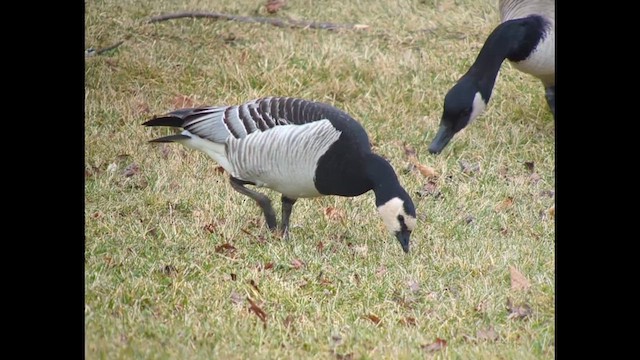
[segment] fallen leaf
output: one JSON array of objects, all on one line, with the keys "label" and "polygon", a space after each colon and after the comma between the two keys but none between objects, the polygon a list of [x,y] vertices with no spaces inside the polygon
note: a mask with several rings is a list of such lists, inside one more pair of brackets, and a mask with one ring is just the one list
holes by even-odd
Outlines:
[{"label": "fallen leaf", "polygon": [[385,266],[381,266],[376,270],[376,274],[375,274],[377,277],[381,277],[385,275],[387,272],[387,268]]},{"label": "fallen leaf", "polygon": [[172,147],[171,147],[166,144],[160,144],[162,145],[160,148],[161,154],[164,160],[168,159],[169,155],[172,151]]},{"label": "fallen leaf", "polygon": [[257,285],[253,279],[251,279],[250,282],[249,282],[252,287],[259,293],[261,293]]},{"label": "fallen leaf", "polygon": [[206,231],[210,233],[214,233],[216,229],[216,225],[213,224],[213,223],[209,223],[205,225],[204,225],[203,229]]},{"label": "fallen leaf", "polygon": [[230,277],[232,281],[236,281],[237,277],[238,276],[234,273],[230,273]]},{"label": "fallen leaf", "polygon": [[507,309],[509,313],[507,320],[516,319],[523,319],[527,317],[532,314],[532,309],[528,304],[520,305],[513,305],[510,299],[507,299]]},{"label": "fallen leaf", "polygon": [[324,243],[323,245],[322,241],[319,241],[316,245],[317,250],[318,252],[322,252],[324,248]]},{"label": "fallen leaf", "polygon": [[364,317],[372,321],[374,324],[379,325],[381,321],[381,320],[378,316],[371,314],[367,315]]},{"label": "fallen leaf", "polygon": [[363,24],[356,24],[351,27],[355,30],[365,30],[369,28],[369,25]]},{"label": "fallen leaf", "polygon": [[532,161],[527,161],[523,163],[525,167],[529,172],[533,172],[534,170],[534,162]]},{"label": "fallen leaf", "polygon": [[552,207],[548,209],[548,213],[551,217],[555,217],[555,205],[552,206]]},{"label": "fallen leaf", "polygon": [[177,269],[172,265],[165,265],[163,268],[163,270],[164,274],[168,276],[172,276],[177,274]]},{"label": "fallen leaf", "polygon": [[416,193],[420,196],[428,196],[430,195],[435,197],[436,198],[440,197],[442,195],[440,191],[437,188],[437,183],[431,180],[424,185],[422,189]]},{"label": "fallen leaf", "polygon": [[301,261],[297,259],[295,259],[291,261],[291,266],[292,264],[293,268],[298,269],[302,268],[304,266],[304,262]]},{"label": "fallen leaf", "polygon": [[248,302],[249,300],[250,306],[249,310],[255,313],[260,319],[263,323],[263,327],[266,328],[267,324],[267,314],[257,305],[248,296],[247,298],[246,298]]},{"label": "fallen leaf", "polygon": [[231,300],[234,304],[239,304],[243,303],[243,296],[238,293],[234,291],[232,291],[230,296]]},{"label": "fallen leaf", "polygon": [[130,177],[135,175],[139,173],[139,166],[135,163],[130,163],[123,171],[123,175],[126,177]]},{"label": "fallen leaf", "polygon": [[172,104],[174,108],[192,108],[197,107],[195,101],[190,97],[183,95],[178,95],[173,98]]},{"label": "fallen leaf", "polygon": [[290,313],[289,315],[287,315],[283,322],[283,325],[287,328],[291,327],[293,322],[294,318]]},{"label": "fallen leaf", "polygon": [[518,271],[515,267],[511,266],[510,265],[511,289],[514,290],[527,290],[531,285],[528,279]]},{"label": "fallen leaf", "polygon": [[506,236],[509,232],[508,228],[506,227],[501,227],[499,231],[503,236]]},{"label": "fallen leaf", "polygon": [[345,220],[345,216],[344,212],[334,207],[329,207],[325,208],[324,212],[325,218],[331,221],[343,221]]},{"label": "fallen leaf", "polygon": [[331,337],[331,343],[332,347],[335,347],[341,345],[343,340],[342,336],[339,334],[333,334]]},{"label": "fallen leaf", "polygon": [[418,163],[415,164],[416,167],[423,176],[427,178],[433,178],[438,176],[438,175],[434,168]]},{"label": "fallen leaf", "polygon": [[534,184],[538,182],[541,178],[538,174],[534,172],[535,173],[531,173],[529,177],[529,181]]},{"label": "fallen leaf", "polygon": [[429,353],[433,352],[438,351],[444,348],[447,344],[446,340],[440,339],[441,338],[436,338],[435,342],[430,344],[425,345],[421,345],[421,348],[425,351],[429,352]]},{"label": "fallen leaf", "polygon": [[407,144],[408,143],[404,143],[403,145],[405,156],[406,156],[411,160],[415,160],[417,155],[416,156],[416,151],[412,146]]},{"label": "fallen leaf", "polygon": [[273,268],[274,267],[274,263],[273,262],[269,262],[264,265],[264,270],[268,270]]},{"label": "fallen leaf", "polygon": [[509,196],[495,206],[496,211],[502,211],[509,208],[513,205],[513,198]]},{"label": "fallen leaf", "polygon": [[342,354],[336,353],[336,359],[341,360],[352,360],[353,358],[353,353]]},{"label": "fallen leaf", "polygon": [[483,329],[479,329],[477,332],[476,336],[478,340],[485,341],[495,341],[498,339],[498,335],[492,326],[487,327],[489,328]]},{"label": "fallen leaf", "polygon": [[469,175],[480,171],[480,164],[478,163],[474,164],[470,164],[470,163],[464,160],[460,160],[459,163],[462,172]]},{"label": "fallen leaf", "polygon": [[413,317],[406,317],[399,320],[399,323],[406,326],[415,326],[416,324],[416,319]]},{"label": "fallen leaf", "polygon": [[540,192],[541,197],[542,196],[553,197],[555,194],[554,190],[544,190]]},{"label": "fallen leaf", "polygon": [[272,14],[277,12],[286,4],[286,0],[268,0],[266,5],[265,5],[267,12]]},{"label": "fallen leaf", "polygon": [[214,169],[214,173],[219,174],[223,174],[225,173],[225,169],[221,166],[216,166]]},{"label": "fallen leaf", "polygon": [[408,282],[408,286],[412,293],[413,292],[418,292],[420,289],[419,283],[417,281],[413,280],[409,280]]},{"label": "fallen leaf", "polygon": [[229,257],[235,257],[235,256],[237,249],[232,245],[228,243],[223,244],[215,247],[215,252],[218,253],[222,254]]}]

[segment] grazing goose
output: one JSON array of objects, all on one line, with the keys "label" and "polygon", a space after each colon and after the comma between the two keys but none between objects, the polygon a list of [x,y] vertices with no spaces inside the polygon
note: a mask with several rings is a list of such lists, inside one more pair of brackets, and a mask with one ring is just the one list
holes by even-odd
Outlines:
[{"label": "grazing goose", "polygon": [[508,59],[516,69],[534,76],[541,80],[545,88],[546,99],[555,120],[555,0],[499,0],[501,22],[487,38],[475,61],[469,69],[447,93],[444,100],[444,107],[439,129],[429,148],[430,153],[440,153],[457,132],[464,128],[484,111],[489,101],[496,78],[504,59]]},{"label": "grazing goose", "polygon": [[268,97],[249,101],[241,105],[192,108],[180,109],[150,120],[142,124],[148,126],[170,126],[184,129],[181,133],[155,139],[150,142],[178,142],[190,148],[202,151],[211,157],[230,174],[230,185],[237,191],[255,200],[262,210],[269,228],[275,231],[277,224],[275,212],[268,197],[244,186],[249,185],[269,188],[282,194],[282,222],[279,229],[286,236],[293,205],[297,199],[331,195],[353,197],[373,190],[378,212],[388,230],[396,236],[405,254],[409,252],[410,235],[416,225],[416,212],[411,198],[401,185],[393,168],[384,158],[372,153],[368,135],[359,123],[346,113],[328,104],[287,97]]}]

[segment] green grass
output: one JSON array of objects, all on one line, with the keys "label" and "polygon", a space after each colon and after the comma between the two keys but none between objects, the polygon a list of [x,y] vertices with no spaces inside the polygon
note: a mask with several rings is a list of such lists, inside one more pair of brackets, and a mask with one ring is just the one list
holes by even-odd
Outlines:
[{"label": "green grass", "polygon": [[[131,0],[86,2],[86,47],[104,48],[126,38],[125,44],[110,52],[86,59],[85,351],[87,359],[300,359],[409,359],[427,357],[454,359],[550,359],[555,356],[554,221],[547,211],[554,203],[554,125],[540,82],[504,63],[487,111],[449,144],[440,156],[429,155],[427,149],[439,123],[444,95],[474,59],[483,42],[498,21],[497,1],[443,1],[290,1],[276,16],[267,14],[260,1],[171,1],[143,3]],[[170,132],[141,126],[147,119],[183,105],[184,96],[195,105],[233,104],[270,95],[294,96],[327,102],[346,110],[365,126],[377,152],[390,160],[416,204],[419,224],[412,237],[412,253],[406,256],[377,216],[372,192],[355,198],[300,199],[293,208],[291,237],[288,241],[269,234],[259,208],[250,199],[234,191],[209,157],[174,144],[154,145],[147,141]],[[183,10],[215,11],[250,16],[273,16],[307,20],[370,25],[367,30],[336,32],[202,19],[182,19],[146,24],[148,17]],[[415,148],[419,162],[437,170],[436,189],[441,195],[417,195],[430,180],[411,167],[404,145]],[[514,266],[532,283],[528,290],[511,289],[509,268]],[[526,318],[510,318],[507,301],[532,309]],[[266,312],[266,325],[249,309],[248,296]],[[447,346],[430,354],[424,347],[438,338],[446,340]],[[263,189],[279,212],[278,195]],[[235,246],[235,252],[215,250],[225,242]],[[480,168],[474,172],[463,172],[461,161]],[[494,341],[481,334],[491,327],[498,336]],[[332,207],[340,216],[333,218],[324,215]],[[534,176],[523,163],[534,162]]]}]

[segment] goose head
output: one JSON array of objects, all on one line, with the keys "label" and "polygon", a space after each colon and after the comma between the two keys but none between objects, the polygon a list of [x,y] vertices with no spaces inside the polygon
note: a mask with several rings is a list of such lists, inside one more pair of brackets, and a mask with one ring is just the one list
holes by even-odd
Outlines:
[{"label": "goose head", "polygon": [[415,209],[414,205],[410,197],[405,192],[383,203],[378,205],[378,212],[387,230],[396,237],[405,253],[409,253],[410,235],[415,228],[417,223]]},{"label": "goose head", "polygon": [[[482,85],[475,81],[470,77],[462,77],[460,81],[449,90],[445,97],[443,111],[439,128],[428,149],[430,153],[435,154],[440,153],[453,137],[457,133],[463,129],[477,118],[486,109],[490,94],[490,89],[487,91],[482,91]],[[484,97],[483,92],[486,94]]]}]

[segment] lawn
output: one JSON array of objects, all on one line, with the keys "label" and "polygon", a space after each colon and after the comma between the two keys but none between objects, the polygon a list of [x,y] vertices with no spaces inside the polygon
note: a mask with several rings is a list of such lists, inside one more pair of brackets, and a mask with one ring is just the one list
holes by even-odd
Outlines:
[{"label": "lawn", "polygon": [[[118,47],[85,58],[85,351],[87,359],[409,359],[429,357],[445,359],[553,359],[555,350],[555,225],[554,220],[555,126],[540,82],[504,63],[486,112],[453,139],[439,156],[426,151],[438,127],[445,93],[473,62],[486,37],[499,21],[496,1],[458,0],[289,1],[274,14],[266,12],[266,0],[154,1],[86,1],[86,47],[100,50],[122,42]],[[411,252],[406,255],[378,218],[372,192],[353,198],[329,197],[299,200],[294,207],[289,240],[269,233],[259,206],[230,187],[227,174],[205,155],[174,144],[149,144],[151,139],[172,133],[168,130],[140,126],[145,120],[182,106],[236,104],[262,96],[295,96],[325,102],[344,109],[365,126],[375,151],[389,160],[416,204],[418,225],[412,236]],[[335,31],[203,18],[185,18],[149,23],[150,17],[187,10],[358,26]],[[279,213],[279,194],[261,188],[273,201]]]}]

